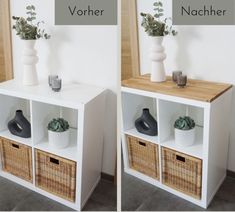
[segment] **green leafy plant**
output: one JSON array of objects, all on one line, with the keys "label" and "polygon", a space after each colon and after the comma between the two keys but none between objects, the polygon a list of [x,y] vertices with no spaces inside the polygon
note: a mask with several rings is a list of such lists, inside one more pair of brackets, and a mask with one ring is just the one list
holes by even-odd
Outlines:
[{"label": "green leafy plant", "polygon": [[57,132],[64,132],[68,130],[69,128],[69,123],[65,120],[62,118],[56,118],[58,119],[53,119],[53,120],[49,122],[48,126],[48,130],[50,131]]},{"label": "green leafy plant", "polygon": [[175,121],[174,126],[176,129],[185,130],[190,130],[194,128],[195,127],[195,123],[193,119],[188,116],[183,116],[185,117],[180,117]]},{"label": "green leafy plant", "polygon": [[26,40],[36,40],[42,38],[46,39],[50,39],[51,36],[50,35],[46,33],[44,29],[40,29],[40,24],[44,23],[43,21],[35,23],[36,19],[36,10],[35,6],[31,5],[26,7],[26,14],[29,16],[27,18],[14,16],[12,18],[15,22],[14,26],[13,24],[13,28],[16,32],[16,36],[17,34],[21,39]]},{"label": "green leafy plant", "polygon": [[170,35],[170,34],[174,36],[177,35],[177,31],[172,28],[172,25],[169,25],[168,22],[172,18],[165,18],[162,22],[161,17],[164,16],[164,11],[162,2],[158,1],[153,4],[155,13],[156,14],[152,15],[148,13],[141,13],[139,14],[143,17],[141,25],[144,28],[146,33],[150,36],[161,36]]}]

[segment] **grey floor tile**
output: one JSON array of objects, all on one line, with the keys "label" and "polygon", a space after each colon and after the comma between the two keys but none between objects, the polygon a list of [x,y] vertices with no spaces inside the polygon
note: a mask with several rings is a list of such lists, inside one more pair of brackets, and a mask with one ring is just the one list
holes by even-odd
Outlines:
[{"label": "grey floor tile", "polygon": [[33,191],[27,198],[17,204],[15,208],[12,210],[17,211],[58,211],[70,211],[73,209],[64,206],[61,204],[55,201],[51,200],[46,197],[34,192]]},{"label": "grey floor tile", "polygon": [[169,211],[174,209],[175,211],[175,207],[176,205],[177,199],[170,195],[165,194],[161,192],[155,192],[153,195],[143,202],[137,210],[140,211],[159,211],[164,210]]},{"label": "grey floor tile", "polygon": [[10,181],[0,177],[0,211],[8,211],[12,210],[15,206],[17,204],[21,201],[28,197],[32,192],[29,190],[15,183],[13,183]]},{"label": "grey floor tile", "polygon": [[235,201],[235,178],[227,177],[226,178],[222,185],[218,191],[216,195],[218,197],[221,199],[228,201],[232,203],[234,203]]},{"label": "grey floor tile", "polygon": [[129,175],[125,173],[123,173],[122,180],[122,194],[121,198],[122,204],[122,210],[125,211],[135,211],[142,203],[145,200],[152,196],[156,190],[156,187],[153,186],[143,181]]},{"label": "grey floor tile", "polygon": [[143,203],[137,210],[140,211],[193,211],[197,210],[198,211],[203,209],[199,207],[198,207],[193,204],[189,203],[189,202],[182,199],[161,189],[157,189],[157,191],[149,198],[145,201]]},{"label": "grey floor tile", "polygon": [[115,186],[112,182],[105,180],[102,179],[98,185],[95,189],[93,193],[90,198],[90,199],[95,201],[106,206],[110,206],[112,208],[116,208],[117,198],[117,193],[116,184]]},{"label": "grey floor tile", "polygon": [[[132,211],[136,210],[141,211],[204,211],[204,209],[185,200],[167,192],[154,186],[144,182],[130,175],[123,173],[122,176],[122,209],[126,211]],[[207,210],[210,211],[235,211],[235,178],[227,177],[220,188],[209,206]]]},{"label": "grey floor tile", "polygon": [[89,204],[87,204],[84,206],[83,211],[116,211],[116,206],[112,207],[113,206],[108,206],[106,205],[91,199],[90,199],[88,203]]},{"label": "grey floor tile", "polygon": [[[0,177],[0,211],[13,211],[11,210],[18,211],[71,211],[71,209],[63,205],[44,196],[23,187],[19,185],[4,178]],[[116,186],[109,182],[110,181],[101,180],[97,187],[94,191],[91,198],[88,201],[83,210],[90,211],[116,211]]]},{"label": "grey floor tile", "polygon": [[210,211],[235,211],[235,198],[233,202],[222,199],[216,195],[209,206],[207,210]]}]

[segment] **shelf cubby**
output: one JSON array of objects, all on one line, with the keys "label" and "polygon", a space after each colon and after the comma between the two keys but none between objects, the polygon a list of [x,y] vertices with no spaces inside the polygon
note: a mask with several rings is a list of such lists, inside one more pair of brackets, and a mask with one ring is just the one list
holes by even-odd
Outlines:
[{"label": "shelf cubby", "polygon": [[138,132],[135,127],[135,120],[140,117],[144,108],[149,108],[149,110],[152,116],[157,120],[157,99],[146,96],[139,95],[128,93],[123,92],[122,95],[123,100],[122,102],[123,120],[123,128],[124,134],[129,135],[155,143],[158,143],[158,136],[149,136]]},{"label": "shelf cubby", "polygon": [[[158,102],[159,110],[159,140],[162,146],[163,146],[174,149],[183,153],[191,155],[202,159],[203,151],[203,147],[204,113],[204,109],[200,107],[169,101],[159,99],[159,104]],[[186,115],[191,117],[195,122],[196,126],[196,137],[195,142],[192,146],[186,147],[182,147],[178,146],[175,144],[174,133],[174,124],[175,120],[181,116],[186,116]]]},{"label": "shelf cubby", "polygon": [[12,135],[9,131],[7,127],[9,121],[13,119],[15,116],[16,109],[17,110],[22,110],[24,115],[27,119],[30,123],[31,122],[30,105],[30,101],[26,99],[15,97],[4,95],[0,94],[0,103],[1,101],[0,108],[0,112],[1,110],[0,117],[0,137],[3,137],[11,140],[16,141],[23,144],[31,146],[32,144],[32,139],[30,138],[19,138],[18,136]]},{"label": "shelf cubby", "polygon": [[[77,150],[77,135],[78,129],[77,131],[78,125],[78,110],[76,109],[59,106],[35,101],[33,101],[32,104],[32,116],[33,116],[32,120],[33,124],[32,123],[33,129],[33,139],[35,148],[45,151],[50,152],[59,156],[67,158],[71,160],[76,160]],[[63,149],[55,149],[51,147],[50,147],[48,139],[48,132],[47,127],[48,123],[54,118],[63,118],[69,122],[70,128],[70,141],[69,146]]]},{"label": "shelf cubby", "polygon": [[184,104],[170,101],[163,100],[159,100],[159,139],[161,143],[165,142],[174,137],[174,122],[181,116],[190,116],[195,122],[196,126],[198,126],[203,129],[204,123],[204,112],[203,108],[201,108]]}]

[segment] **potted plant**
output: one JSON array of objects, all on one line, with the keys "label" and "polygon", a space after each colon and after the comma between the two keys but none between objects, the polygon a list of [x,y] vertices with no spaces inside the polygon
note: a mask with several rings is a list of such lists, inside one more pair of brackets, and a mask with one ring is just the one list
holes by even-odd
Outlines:
[{"label": "potted plant", "polygon": [[58,118],[50,121],[48,125],[48,133],[49,145],[54,148],[60,149],[64,148],[69,145],[70,134],[69,129],[69,123],[65,120],[62,118]]},{"label": "potted plant", "polygon": [[24,44],[23,56],[22,60],[24,67],[23,80],[23,84],[26,85],[37,85],[38,83],[38,79],[36,69],[36,64],[38,61],[37,52],[34,48],[36,41],[37,40],[42,38],[46,39],[50,39],[50,35],[45,32],[45,30],[40,28],[40,24],[45,22],[35,22],[36,20],[36,11],[35,6],[31,5],[26,7],[26,14],[28,15],[26,18],[22,17],[13,16],[12,18],[15,23],[14,22],[13,28],[16,32],[16,36],[17,35],[23,40]]},{"label": "potted plant", "polygon": [[177,35],[177,33],[168,22],[172,18],[166,18],[163,20],[161,20],[161,17],[164,16],[164,11],[162,2],[159,1],[154,3],[154,8],[155,14],[153,15],[146,13],[142,13],[140,14],[143,18],[141,25],[145,30],[145,31],[149,37],[150,36],[152,43],[152,45],[150,49],[150,59],[152,60],[151,75],[151,81],[156,82],[162,82],[166,80],[165,70],[163,61],[166,59],[166,55],[164,52],[164,48],[162,45],[163,40],[164,36],[169,35],[173,35],[173,36]]},{"label": "potted plant", "polygon": [[195,123],[193,119],[188,116],[183,116],[185,117],[180,117],[176,120],[174,124],[175,132],[175,143],[180,146],[184,146],[184,147],[193,145],[195,140]]}]

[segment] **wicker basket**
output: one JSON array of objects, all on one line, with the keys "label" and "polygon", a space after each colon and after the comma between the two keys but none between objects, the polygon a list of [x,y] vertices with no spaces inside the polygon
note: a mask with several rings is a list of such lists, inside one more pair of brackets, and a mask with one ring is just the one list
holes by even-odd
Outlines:
[{"label": "wicker basket", "polygon": [[162,147],[162,183],[177,190],[181,192],[191,196],[197,199],[201,199],[201,195],[202,173],[202,160],[195,158],[185,154],[180,153],[170,149]]},{"label": "wicker basket", "polygon": [[159,158],[158,145],[142,140],[132,136],[127,135],[128,150],[129,158],[129,164],[130,168],[131,168],[148,176],[156,179],[159,180]]},{"label": "wicker basket", "polygon": [[0,138],[0,147],[2,163],[2,170],[6,172],[8,172],[16,176],[32,183],[32,151],[31,147],[9,140],[8,140],[4,138]]},{"label": "wicker basket", "polygon": [[39,150],[35,150],[36,163],[36,186],[51,193],[63,198],[72,202],[75,202],[76,180],[76,162],[65,159]]}]

